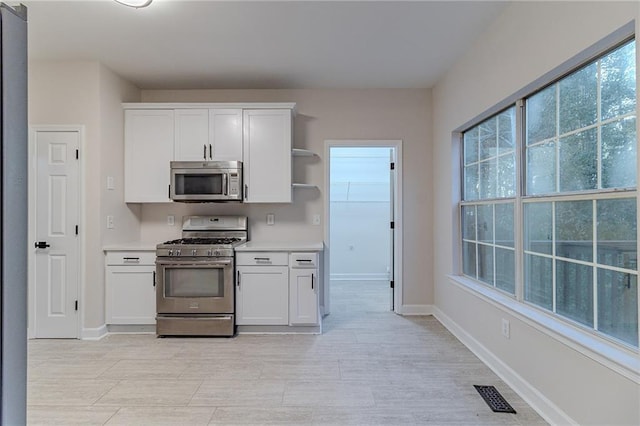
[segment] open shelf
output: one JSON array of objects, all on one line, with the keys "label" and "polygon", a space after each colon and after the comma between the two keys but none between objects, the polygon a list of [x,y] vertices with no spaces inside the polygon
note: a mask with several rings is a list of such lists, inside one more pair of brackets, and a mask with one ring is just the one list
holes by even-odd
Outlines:
[{"label": "open shelf", "polygon": [[318,187],[317,186],[312,184],[296,183],[292,183],[293,188],[303,188],[314,189],[318,189]]},{"label": "open shelf", "polygon": [[318,155],[312,151],[304,149],[294,149],[296,148],[292,149],[292,156],[297,157],[310,157]]}]

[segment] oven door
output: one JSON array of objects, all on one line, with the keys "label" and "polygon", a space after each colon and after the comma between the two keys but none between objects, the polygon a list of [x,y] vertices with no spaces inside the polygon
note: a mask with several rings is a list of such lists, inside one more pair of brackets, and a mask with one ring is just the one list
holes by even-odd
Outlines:
[{"label": "oven door", "polygon": [[198,258],[166,259],[158,258],[156,262],[157,266],[158,285],[157,292],[157,314],[229,314],[234,312],[234,263],[233,258],[225,258],[205,259]]}]

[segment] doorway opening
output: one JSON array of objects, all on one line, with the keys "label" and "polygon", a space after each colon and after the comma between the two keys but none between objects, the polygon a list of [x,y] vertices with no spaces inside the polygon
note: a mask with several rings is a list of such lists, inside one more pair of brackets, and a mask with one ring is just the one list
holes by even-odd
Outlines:
[{"label": "doorway opening", "polygon": [[324,313],[348,314],[361,314],[373,312],[399,312],[401,304],[401,228],[400,213],[401,181],[400,176],[401,140],[332,140],[325,142],[326,175],[325,198],[327,225],[324,232],[328,250],[325,254],[325,280],[329,293],[325,294]]}]

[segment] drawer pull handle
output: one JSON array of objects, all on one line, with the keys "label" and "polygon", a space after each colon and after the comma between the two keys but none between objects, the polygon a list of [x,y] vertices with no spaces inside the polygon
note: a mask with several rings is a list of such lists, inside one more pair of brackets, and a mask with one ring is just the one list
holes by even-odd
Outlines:
[{"label": "drawer pull handle", "polygon": [[271,259],[267,257],[255,257],[254,260],[257,261],[271,261]]},{"label": "drawer pull handle", "polygon": [[314,275],[312,272],[311,277],[311,288],[313,291],[314,287]]},{"label": "drawer pull handle", "polygon": [[123,260],[126,261],[138,261],[141,259],[138,257],[124,257]]},{"label": "drawer pull handle", "polygon": [[312,260],[310,259],[297,259],[297,262],[312,262]]}]

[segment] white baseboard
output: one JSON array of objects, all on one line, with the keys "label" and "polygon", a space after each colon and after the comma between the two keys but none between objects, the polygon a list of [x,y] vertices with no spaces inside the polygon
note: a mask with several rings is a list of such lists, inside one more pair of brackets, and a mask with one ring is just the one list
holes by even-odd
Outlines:
[{"label": "white baseboard", "polygon": [[108,334],[108,330],[106,324],[96,328],[83,328],[82,333],[81,340],[100,340]]},{"label": "white baseboard", "polygon": [[506,364],[499,358],[474,338],[437,307],[433,305],[432,312],[436,319],[442,324],[459,340],[508,385],[544,419],[551,424],[562,424],[577,425],[578,423],[571,418],[562,410]]},{"label": "white baseboard", "polygon": [[401,310],[399,313],[402,315],[432,315],[434,306],[432,305],[405,305],[407,304],[401,306]]}]

